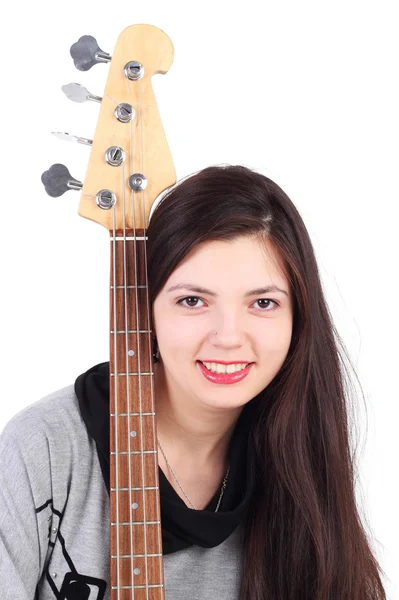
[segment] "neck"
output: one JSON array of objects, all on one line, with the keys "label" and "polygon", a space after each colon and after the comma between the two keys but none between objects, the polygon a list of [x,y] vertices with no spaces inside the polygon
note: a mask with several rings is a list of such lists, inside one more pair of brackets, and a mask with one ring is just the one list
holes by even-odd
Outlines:
[{"label": "neck", "polygon": [[156,363],[154,370],[155,392],[158,437],[168,457],[184,457],[186,464],[193,463],[198,467],[221,464],[225,464],[230,440],[236,423],[243,408],[241,407],[229,410],[201,405],[198,401],[189,402],[182,391],[175,390],[167,383],[162,365]]}]

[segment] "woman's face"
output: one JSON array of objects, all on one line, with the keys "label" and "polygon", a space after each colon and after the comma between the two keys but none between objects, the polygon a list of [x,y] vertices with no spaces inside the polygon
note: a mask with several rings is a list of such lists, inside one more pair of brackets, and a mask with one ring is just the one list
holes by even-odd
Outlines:
[{"label": "woman's face", "polygon": [[[154,326],[161,358],[159,368],[163,369],[168,392],[176,400],[195,403],[199,406],[222,409],[242,407],[270,383],[281,368],[287,355],[292,335],[293,311],[291,292],[277,255],[269,243],[262,245],[255,237],[243,236],[233,241],[210,241],[197,246],[175,269],[153,303]],[[270,286],[276,286],[281,290],[264,290]]]}]

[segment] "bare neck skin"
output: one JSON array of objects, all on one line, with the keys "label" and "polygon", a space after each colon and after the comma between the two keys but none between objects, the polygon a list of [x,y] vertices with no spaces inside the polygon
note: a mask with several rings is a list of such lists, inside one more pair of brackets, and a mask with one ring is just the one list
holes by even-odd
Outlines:
[{"label": "bare neck skin", "polygon": [[229,411],[225,409],[218,410],[212,407],[205,407],[193,402],[187,402],[179,390],[172,390],[173,383],[168,386],[162,365],[158,363],[154,365],[157,424],[158,437],[169,461],[173,467],[179,465],[181,474],[183,470],[188,473],[195,467],[195,472],[211,469],[224,470],[227,464],[227,454],[230,441],[235,425],[243,407],[239,407]]}]

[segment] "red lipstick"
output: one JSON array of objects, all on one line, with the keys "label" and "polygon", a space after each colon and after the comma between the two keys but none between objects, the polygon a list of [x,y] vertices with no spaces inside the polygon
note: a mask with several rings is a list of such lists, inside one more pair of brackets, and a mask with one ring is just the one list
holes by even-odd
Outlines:
[{"label": "red lipstick", "polygon": [[[201,361],[197,361],[198,366],[201,372],[208,381],[219,384],[231,384],[236,383],[244,379],[249,373],[254,363],[250,363],[243,369],[237,372],[228,374],[229,373],[215,373],[209,370],[203,365]],[[230,362],[222,361],[204,361],[207,362],[218,362],[221,364],[235,364],[239,361]],[[241,361],[244,363],[245,361]]]},{"label": "red lipstick", "polygon": [[200,361],[204,363],[206,362],[211,363],[223,364],[225,365],[234,364],[246,364],[251,362],[252,361],[245,360],[225,361],[221,360],[209,359],[204,359]]}]

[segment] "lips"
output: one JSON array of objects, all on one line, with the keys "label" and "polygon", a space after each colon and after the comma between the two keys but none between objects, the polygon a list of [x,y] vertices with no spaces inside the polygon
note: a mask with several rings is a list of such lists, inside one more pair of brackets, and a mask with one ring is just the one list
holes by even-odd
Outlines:
[{"label": "lips", "polygon": [[209,359],[204,359],[199,362],[206,363],[213,363],[226,365],[235,364],[248,364],[252,361],[245,360],[225,361],[221,360]]},{"label": "lips", "polygon": [[[245,378],[249,374],[252,367],[253,367],[254,363],[250,363],[243,369],[237,372],[231,373],[215,373],[209,370],[203,365],[201,361],[197,361],[197,364],[200,371],[209,382],[220,384],[232,384],[237,383]],[[230,364],[228,363],[221,363],[224,364]]]}]

